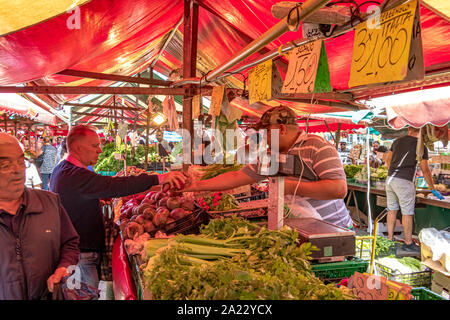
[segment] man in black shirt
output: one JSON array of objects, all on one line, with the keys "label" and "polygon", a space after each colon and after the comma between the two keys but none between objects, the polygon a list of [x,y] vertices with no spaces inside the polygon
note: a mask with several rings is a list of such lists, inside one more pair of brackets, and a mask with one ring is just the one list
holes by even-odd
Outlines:
[{"label": "man in black shirt", "polygon": [[[404,230],[404,244],[402,249],[406,251],[417,252],[421,249],[413,243],[412,239],[413,219],[414,215],[416,191],[415,185],[416,165],[417,167],[416,154],[416,149],[420,130],[409,126],[408,131],[408,135],[396,139],[392,145],[386,160],[386,165],[388,168],[388,176],[386,182],[387,205],[389,210],[387,218],[388,230],[388,238],[393,241],[393,236],[397,213],[400,208],[402,215],[402,223]],[[425,146],[422,159],[419,163],[426,181],[430,189],[434,190],[434,185],[431,173],[428,164],[428,151]]]},{"label": "man in black shirt", "polygon": [[97,270],[100,262],[99,257],[104,245],[105,230],[100,205],[100,199],[126,196],[146,191],[154,186],[167,183],[178,188],[186,181],[186,177],[180,172],[172,172],[160,175],[152,175],[142,174],[137,176],[115,177],[101,176],[87,169],[87,167],[96,163],[99,155],[102,151],[100,147],[100,140],[94,128],[82,125],[72,128],[67,137],[68,157],[59,163],[53,172],[51,179],[51,191],[59,194],[63,205],[69,215],[74,226],[80,237],[80,259],[77,266],[81,277],[81,281],[97,287],[99,282]]}]

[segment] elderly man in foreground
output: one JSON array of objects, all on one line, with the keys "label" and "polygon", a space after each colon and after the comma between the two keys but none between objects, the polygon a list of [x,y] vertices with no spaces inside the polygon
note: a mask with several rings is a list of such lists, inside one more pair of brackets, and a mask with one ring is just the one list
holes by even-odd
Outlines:
[{"label": "elderly man in foreground", "polygon": [[25,187],[25,163],[24,154],[16,138],[4,133],[0,133],[0,242],[2,246],[0,253],[0,300],[36,300],[46,298],[49,291],[53,291],[54,283],[58,283],[68,273],[67,268],[72,265],[77,265],[79,252],[78,246],[79,238],[66,212],[62,206],[58,195],[44,190],[30,189]]}]

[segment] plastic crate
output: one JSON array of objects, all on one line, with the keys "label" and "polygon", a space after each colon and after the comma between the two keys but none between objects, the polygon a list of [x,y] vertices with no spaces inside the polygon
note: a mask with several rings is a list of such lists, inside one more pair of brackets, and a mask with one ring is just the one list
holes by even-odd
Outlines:
[{"label": "plastic crate", "polygon": [[249,209],[237,211],[225,211],[217,212],[219,211],[208,212],[209,216],[214,219],[219,218],[225,218],[233,216],[241,217],[249,220],[260,219],[267,219],[268,215],[268,209],[269,208],[265,207],[263,208],[259,208]]},{"label": "plastic crate", "polygon": [[266,192],[260,192],[262,193],[252,195],[250,196],[236,197],[236,199],[239,203],[242,202],[247,202],[264,199],[268,198],[268,193]]},{"label": "plastic crate", "polygon": [[429,269],[422,271],[405,274],[401,274],[394,272],[396,271],[375,261],[376,268],[379,274],[380,275],[385,277],[390,280],[399,282],[407,284],[413,287],[423,287],[430,288],[432,280],[432,273],[431,269]]},{"label": "plastic crate", "polygon": [[316,276],[326,283],[332,282],[336,282],[345,278],[351,277],[355,272],[363,273],[367,271],[369,264],[369,262],[361,259],[357,257],[350,257],[341,262],[323,263],[312,264],[311,267]]},{"label": "plastic crate", "polygon": [[[357,238],[355,248],[356,251],[355,256],[360,258],[364,260],[371,260],[372,239],[366,239],[358,240]],[[375,259],[380,258],[386,257],[392,255],[396,255],[396,245],[390,247],[387,252],[385,252],[379,253],[375,252]],[[369,243],[370,244],[369,248],[363,248],[363,247],[365,243]]]},{"label": "plastic crate", "polygon": [[166,225],[165,230],[167,235],[176,234],[199,234],[201,225],[205,224],[205,225],[209,223],[210,217],[207,212],[202,209],[197,209],[192,213],[180,219]]},{"label": "plastic crate", "polygon": [[436,293],[435,293],[424,287],[419,287],[417,288],[413,288],[411,292],[411,293],[413,296],[413,300],[448,300],[443,297]]}]

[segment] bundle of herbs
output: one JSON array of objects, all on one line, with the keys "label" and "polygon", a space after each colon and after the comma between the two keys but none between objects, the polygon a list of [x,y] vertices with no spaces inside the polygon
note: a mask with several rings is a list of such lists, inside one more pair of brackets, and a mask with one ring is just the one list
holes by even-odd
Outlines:
[{"label": "bundle of herbs", "polygon": [[[309,259],[313,248],[310,243],[298,244],[298,233],[287,227],[273,231],[236,217],[213,220],[201,229],[201,234],[197,236],[177,237],[168,241],[169,245],[153,250],[144,271],[145,286],[151,291],[153,299],[187,299],[191,300],[202,299],[218,299],[227,300],[250,299],[260,300],[265,299],[332,300],[355,299],[354,296],[332,284],[325,285],[311,270]],[[202,259],[202,254],[215,255],[215,259]],[[208,244],[210,248],[207,252],[196,248]],[[199,243],[192,247],[192,241]]]}]

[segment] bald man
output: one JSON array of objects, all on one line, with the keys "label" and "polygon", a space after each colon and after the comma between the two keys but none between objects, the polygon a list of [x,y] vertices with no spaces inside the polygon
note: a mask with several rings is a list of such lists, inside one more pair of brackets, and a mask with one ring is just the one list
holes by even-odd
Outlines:
[{"label": "bald man", "polygon": [[46,298],[49,292],[53,291],[54,283],[58,283],[68,273],[66,268],[77,264],[79,253],[79,237],[60,201],[58,195],[44,190],[31,189],[25,188],[25,163],[24,154],[17,139],[6,133],[0,133],[0,242],[1,246],[0,255],[0,300],[32,300]]},{"label": "bald man", "polygon": [[186,182],[186,177],[180,172],[171,172],[159,175],[153,175],[143,174],[136,176],[118,177],[102,176],[87,169],[88,166],[95,165],[101,152],[100,139],[94,127],[80,125],[72,128],[67,137],[68,157],[60,162],[54,170],[51,179],[51,191],[59,194],[63,205],[70,217],[75,228],[80,236],[80,257],[78,265],[80,271],[81,281],[98,288],[99,276],[98,271],[100,264],[101,254],[104,248],[105,240],[105,230],[100,203],[99,199],[121,197],[139,193],[146,191],[157,185],[168,184],[175,187],[179,187]]}]

